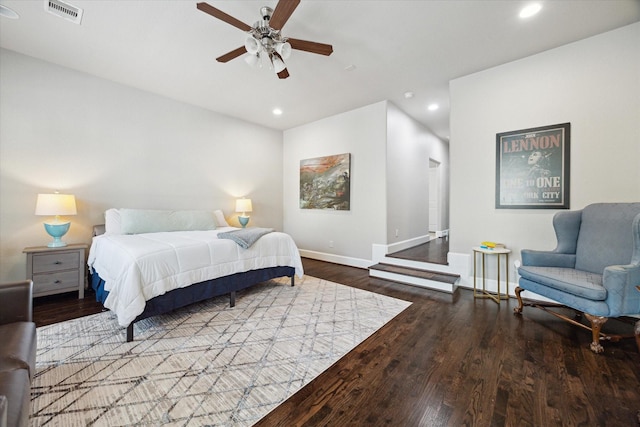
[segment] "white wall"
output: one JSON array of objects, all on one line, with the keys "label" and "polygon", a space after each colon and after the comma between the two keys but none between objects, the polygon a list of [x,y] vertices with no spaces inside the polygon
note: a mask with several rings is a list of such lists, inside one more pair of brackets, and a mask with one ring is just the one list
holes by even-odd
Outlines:
[{"label": "white wall", "polygon": [[8,50],[0,50],[0,282],[25,278],[25,257],[23,247],[46,245],[50,239],[41,225],[45,218],[33,215],[37,193],[57,190],[76,194],[78,210],[65,241],[90,243],[91,225],[103,222],[103,211],[109,207],[123,207],[173,209],[223,209],[232,222],[236,220],[234,210],[235,197],[247,195],[253,199],[252,225],[282,228],[282,133],[31,58]]},{"label": "white wall", "polygon": [[468,257],[472,248],[484,239],[503,242],[514,251],[512,259],[519,258],[521,248],[554,249],[556,240],[551,223],[555,210],[495,210],[495,134],[502,132],[567,122],[571,123],[571,156],[570,199],[571,209],[579,209],[592,202],[619,202],[640,201],[640,51],[637,44],[640,39],[640,22],[632,25],[452,81],[450,85],[451,109],[451,225],[450,252]]},{"label": "white wall", "polygon": [[[377,242],[392,244],[428,235],[429,229],[429,162],[431,158],[441,164],[440,194],[440,206],[448,206],[448,145],[416,121],[408,116],[394,105],[389,102],[387,116],[387,222],[388,226],[386,242]],[[447,229],[448,219],[445,211],[441,219],[442,229]]]},{"label": "white wall", "polygon": [[[386,102],[381,102],[284,131],[284,185],[283,189],[284,203],[284,231],[294,236],[302,254],[314,258],[363,267],[370,265],[372,243],[384,242],[386,238],[385,150],[386,144]],[[299,176],[300,160],[343,153],[351,153],[351,207],[349,211],[299,209]],[[328,247],[331,240],[334,247]]]},{"label": "white wall", "polygon": [[[384,101],[331,117],[284,132],[284,231],[294,236],[303,255],[312,258],[361,267],[368,267],[374,258],[372,245],[386,245],[428,235],[428,175],[430,157],[443,163],[443,187],[447,187],[448,146],[431,132],[405,114],[392,104]],[[308,210],[299,208],[299,160],[342,153],[351,153],[351,211]],[[396,228],[399,232],[395,238]]]}]

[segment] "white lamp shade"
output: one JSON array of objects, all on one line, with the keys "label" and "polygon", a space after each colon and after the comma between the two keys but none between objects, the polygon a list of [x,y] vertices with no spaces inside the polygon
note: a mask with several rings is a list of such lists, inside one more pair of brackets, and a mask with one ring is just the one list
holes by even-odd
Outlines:
[{"label": "white lamp shade", "polygon": [[286,68],[285,64],[279,56],[275,55],[272,58],[272,62],[274,69],[275,73],[279,73],[282,71]]},{"label": "white lamp shade", "polygon": [[258,53],[261,49],[261,43],[252,36],[250,34],[245,40],[245,47],[248,53],[256,55],[254,54]]},{"label": "white lamp shade", "polygon": [[245,57],[245,62],[251,66],[253,67],[257,67],[259,64],[260,57],[256,54],[250,54]]},{"label": "white lamp shade", "polygon": [[66,194],[57,194],[38,194],[36,204],[35,215],[52,216],[63,215],[61,216],[72,215],[77,215],[75,198],[74,195]]},{"label": "white lamp shade", "polygon": [[292,49],[290,44],[287,42],[283,42],[285,43],[278,43],[276,47],[276,50],[284,60],[288,59],[290,57]]},{"label": "white lamp shade", "polygon": [[252,212],[252,204],[251,199],[248,199],[244,198],[242,199],[238,199],[236,202],[236,212],[240,212],[244,213],[248,212]]}]

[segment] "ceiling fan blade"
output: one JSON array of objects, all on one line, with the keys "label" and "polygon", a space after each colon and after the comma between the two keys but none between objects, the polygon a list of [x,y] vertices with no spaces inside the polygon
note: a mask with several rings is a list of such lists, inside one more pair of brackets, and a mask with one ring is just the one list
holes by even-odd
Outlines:
[{"label": "ceiling fan blade", "polygon": [[225,63],[247,52],[246,47],[242,46],[221,56],[215,59],[219,62]]},{"label": "ceiling fan blade", "polygon": [[295,49],[328,56],[333,52],[332,45],[291,38],[286,39],[294,50]]},{"label": "ceiling fan blade", "polygon": [[202,11],[231,25],[236,27],[245,32],[252,30],[250,26],[218,9],[212,6],[205,2],[197,3],[197,9]]},{"label": "ceiling fan blade", "polygon": [[285,79],[289,77],[290,76],[286,68],[284,70],[278,73],[277,74],[280,79]]},{"label": "ceiling fan blade", "polygon": [[280,0],[276,6],[276,7],[269,22],[269,26],[274,29],[279,30],[283,27],[299,4],[301,0]]}]

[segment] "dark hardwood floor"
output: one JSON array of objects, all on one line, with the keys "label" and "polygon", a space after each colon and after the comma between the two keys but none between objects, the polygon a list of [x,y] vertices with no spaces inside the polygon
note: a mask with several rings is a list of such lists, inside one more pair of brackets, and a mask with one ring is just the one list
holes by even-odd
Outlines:
[{"label": "dark hardwood floor", "polygon": [[102,304],[96,301],[94,291],[89,287],[85,292],[85,299],[78,299],[78,292],[73,292],[35,298],[33,304],[33,315],[34,321],[38,327],[60,322],[71,319],[98,313],[104,310]]},{"label": "dark hardwood floor", "polygon": [[[411,306],[260,421],[256,426],[566,426],[637,426],[640,407],[640,355],[633,339],[606,344],[604,354],[596,355],[589,350],[590,334],[538,310],[526,307],[523,316],[514,316],[515,299],[498,305],[490,300],[473,298],[471,290],[461,289],[452,295],[369,277],[368,271],[304,258],[305,274],[411,301]],[[77,300],[77,293],[36,300],[33,313],[39,326],[100,311],[101,305],[91,302],[92,294],[82,301]],[[604,328],[632,334],[632,326],[610,320]]]},{"label": "dark hardwood floor", "polygon": [[437,238],[423,244],[387,255],[388,257],[421,261],[427,261],[432,263],[446,265],[448,264],[447,255],[449,251],[449,241],[448,236],[445,237]]}]

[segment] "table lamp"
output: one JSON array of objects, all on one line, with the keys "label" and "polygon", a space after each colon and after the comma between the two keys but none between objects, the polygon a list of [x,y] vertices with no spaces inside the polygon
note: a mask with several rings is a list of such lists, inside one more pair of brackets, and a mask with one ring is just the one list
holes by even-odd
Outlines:
[{"label": "table lamp", "polygon": [[245,228],[249,221],[250,217],[245,213],[252,212],[252,204],[251,199],[241,198],[243,199],[237,199],[236,204],[236,212],[242,212],[242,215],[238,215],[238,219],[242,227]]},{"label": "table lamp", "polygon": [[61,220],[60,216],[75,215],[77,214],[75,199],[74,195],[54,193],[56,194],[38,194],[36,204],[35,215],[48,216],[55,216],[51,221],[44,222],[44,227],[47,233],[55,239],[46,246],[50,247],[63,247],[68,245],[60,238],[66,234],[70,226],[70,221]]}]

